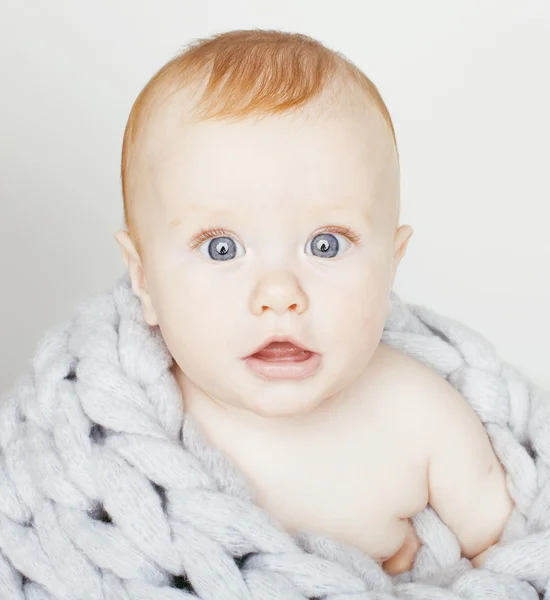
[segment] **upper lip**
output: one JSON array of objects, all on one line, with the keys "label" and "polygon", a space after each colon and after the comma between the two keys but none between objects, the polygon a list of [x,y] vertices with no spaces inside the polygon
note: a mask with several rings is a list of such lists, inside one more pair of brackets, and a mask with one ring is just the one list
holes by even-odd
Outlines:
[{"label": "upper lip", "polygon": [[247,358],[261,351],[268,345],[273,342],[288,342],[298,347],[311,353],[316,353],[307,347],[300,341],[296,338],[290,336],[284,335],[275,335],[268,338],[259,346],[248,355],[244,358]]}]

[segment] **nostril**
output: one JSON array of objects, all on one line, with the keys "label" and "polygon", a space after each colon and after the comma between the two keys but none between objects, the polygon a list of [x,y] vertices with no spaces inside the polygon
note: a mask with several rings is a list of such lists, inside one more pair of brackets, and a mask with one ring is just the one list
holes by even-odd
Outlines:
[{"label": "nostril", "polygon": [[[298,305],[295,303],[288,307],[288,310],[295,311],[297,311]],[[262,311],[262,313],[269,309],[269,307],[264,305],[261,309]]]}]

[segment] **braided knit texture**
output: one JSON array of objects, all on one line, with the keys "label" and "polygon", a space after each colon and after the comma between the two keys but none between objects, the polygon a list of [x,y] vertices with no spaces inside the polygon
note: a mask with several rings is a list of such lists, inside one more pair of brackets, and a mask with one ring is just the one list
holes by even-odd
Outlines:
[{"label": "braided knit texture", "polygon": [[0,600],[321,600],[450,600],[549,599],[550,555],[550,397],[518,371],[498,358],[492,345],[471,329],[422,307],[405,304],[394,294],[382,340],[430,366],[457,388],[479,416],[506,471],[509,489],[516,505],[500,545],[492,550],[484,567],[476,570],[462,556],[455,536],[429,507],[414,519],[422,545],[413,570],[391,579],[376,563],[358,551],[321,536],[291,536],[255,504],[245,480],[203,438],[198,427],[184,415],[181,393],[171,372],[172,359],[157,328],[151,328],[144,322],[140,304],[126,274],[108,292],[95,295],[77,309],[72,318],[43,337],[24,375],[2,399],[0,406]]}]

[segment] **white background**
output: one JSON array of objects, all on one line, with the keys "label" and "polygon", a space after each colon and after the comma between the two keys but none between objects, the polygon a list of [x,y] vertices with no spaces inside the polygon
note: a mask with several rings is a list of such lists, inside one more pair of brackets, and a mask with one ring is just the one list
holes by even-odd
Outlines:
[{"label": "white background", "polygon": [[113,235],[123,225],[119,170],[121,142],[126,119],[137,94],[154,72],[192,39],[234,28],[274,28],[310,34],[353,59],[379,87],[394,121],[402,163],[403,220],[416,229],[396,282],[396,291],[408,302],[420,303],[467,323],[492,341],[503,358],[519,366],[538,383],[550,389],[550,199],[548,175],[550,164],[550,2],[543,0],[414,0],[288,0],[284,1],[172,0],[0,0],[0,391],[22,370],[44,331],[69,316],[75,306],[94,291],[111,285],[125,270]]}]

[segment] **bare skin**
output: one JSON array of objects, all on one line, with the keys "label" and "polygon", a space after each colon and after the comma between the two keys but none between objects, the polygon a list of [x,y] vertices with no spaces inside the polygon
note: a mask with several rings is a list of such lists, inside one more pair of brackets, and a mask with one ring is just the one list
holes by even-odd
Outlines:
[{"label": "bare skin", "polygon": [[[465,556],[474,558],[498,540],[511,507],[503,473],[481,423],[459,393],[428,367],[380,343],[396,272],[405,252],[413,228],[398,224],[399,167],[392,139],[382,118],[359,102],[356,107],[233,122],[181,123],[182,107],[164,108],[150,124],[145,151],[137,163],[135,208],[142,221],[143,257],[126,231],[116,234],[147,324],[158,327],[174,360],[174,371],[188,411],[200,423],[211,442],[230,457],[250,481],[259,502],[290,531],[309,530],[323,533],[360,549],[394,573],[410,568],[419,545],[409,520],[429,503],[458,537]],[[322,357],[322,367],[313,376],[300,380],[264,381],[249,370],[242,359],[273,333],[293,335]],[[312,254],[313,240],[330,226],[337,226],[338,255],[330,258]],[[209,242],[222,237],[237,249],[229,261],[214,260],[207,252]],[[196,247],[192,242],[200,231],[208,233]]]},{"label": "bare skin", "polygon": [[503,470],[494,453],[484,429],[472,410],[454,388],[426,366],[381,343],[364,375],[345,400],[309,415],[292,426],[279,426],[273,420],[260,422],[243,412],[240,419],[222,406],[193,401],[193,395],[186,399],[187,409],[200,423],[210,440],[229,456],[248,478],[257,494],[257,501],[290,531],[308,530],[326,534],[342,542],[356,547],[383,564],[387,573],[394,574],[410,569],[420,544],[409,520],[430,503],[459,538],[464,556],[474,559],[498,540],[512,508]]}]

